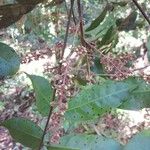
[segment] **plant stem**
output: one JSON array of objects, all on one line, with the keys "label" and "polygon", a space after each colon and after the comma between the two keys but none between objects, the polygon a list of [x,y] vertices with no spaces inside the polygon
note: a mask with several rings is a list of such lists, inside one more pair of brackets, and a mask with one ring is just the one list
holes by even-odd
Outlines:
[{"label": "plant stem", "polygon": [[[47,120],[43,133],[40,144],[38,150],[42,150],[40,149],[42,148],[44,139],[48,125],[50,118],[52,114],[53,108],[54,107],[50,106],[49,114]],[[50,102],[53,102],[55,100],[56,90],[55,88],[53,92],[52,101]]]},{"label": "plant stem", "polygon": [[71,7],[69,11],[68,18],[67,26],[66,31],[65,38],[64,39],[64,43],[61,56],[61,61],[63,58],[64,54],[67,43],[68,36],[69,28],[71,20],[71,16],[73,8],[74,2],[74,0],[71,0]]},{"label": "plant stem", "polygon": [[80,31],[81,45],[84,46],[85,46],[84,39],[83,25],[83,17],[81,8],[81,4],[80,0],[77,0],[78,9],[79,17],[80,27]]},{"label": "plant stem", "polygon": [[[78,9],[79,17],[80,31],[80,35],[81,45],[87,48],[88,51],[89,49],[88,50],[87,46],[85,42],[84,36],[83,23],[83,13],[81,7],[81,1],[79,0],[77,0]],[[88,53],[87,51],[86,60],[87,68],[88,78],[90,78],[90,65],[89,60]]]},{"label": "plant stem", "polygon": [[[61,61],[63,59],[65,50],[67,44],[68,34],[71,19],[71,15],[74,3],[74,0],[71,0],[71,6],[68,17],[67,27],[65,36],[64,41],[64,45],[62,50],[61,59]],[[38,150],[42,150],[40,149],[42,148],[44,139],[46,132],[49,122],[50,119],[52,114],[53,108],[54,107],[50,106],[50,109],[47,120],[43,133],[40,144]],[[52,100],[53,102],[55,99],[56,93],[56,89],[54,88]],[[61,74],[62,61],[61,62],[59,65],[59,74]]]},{"label": "plant stem", "polygon": [[150,26],[150,20],[148,16],[144,11],[140,5],[138,4],[137,0],[132,0],[133,2],[142,14],[149,24]]}]

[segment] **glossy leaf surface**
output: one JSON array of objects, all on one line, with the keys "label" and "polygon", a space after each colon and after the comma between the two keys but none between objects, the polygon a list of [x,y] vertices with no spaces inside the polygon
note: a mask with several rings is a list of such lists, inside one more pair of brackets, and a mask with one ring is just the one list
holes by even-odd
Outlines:
[{"label": "glossy leaf surface", "polygon": [[141,131],[143,132],[139,133],[132,138],[127,144],[128,145],[125,145],[123,150],[149,150],[150,148],[150,130],[144,130],[146,131]]},{"label": "glossy leaf surface", "polygon": [[98,117],[99,116],[108,111],[112,109],[110,108],[116,108],[120,106],[123,102],[127,100],[129,96],[131,91],[136,88],[136,85],[131,85],[133,84],[129,82],[129,83],[121,81],[120,82],[108,80],[107,81],[103,83],[100,85],[92,85],[88,86],[80,92],[73,98],[69,101],[68,108],[68,109],[65,114],[66,119],[71,122],[79,122],[91,120]]},{"label": "glossy leaf surface", "polygon": [[100,58],[99,57],[95,57],[94,59],[94,63],[92,67],[91,65],[91,71],[97,74],[105,74],[103,67],[103,66],[100,62]]},{"label": "glossy leaf surface", "polygon": [[13,75],[19,70],[20,64],[20,59],[16,52],[15,53],[14,49],[5,44],[0,42],[0,78],[4,78],[4,77]]},{"label": "glossy leaf surface", "polygon": [[106,6],[100,15],[93,21],[92,22],[90,26],[86,29],[86,32],[90,31],[94,29],[99,26],[99,25],[104,19],[107,13],[107,6]]},{"label": "glossy leaf surface", "polygon": [[102,136],[98,135],[92,135],[81,134],[77,135],[70,135],[62,137],[60,143],[62,145],[68,146],[73,148],[77,148],[81,150],[121,150],[121,146],[122,147],[119,143],[112,139],[106,138]]},{"label": "glossy leaf surface", "polygon": [[56,146],[48,146],[47,149],[50,150],[80,150],[78,149],[70,148],[66,147]]},{"label": "glossy leaf surface", "polygon": [[137,110],[135,109],[149,108],[150,106],[150,85],[146,83],[143,79],[137,78],[130,78],[124,81],[127,82],[130,84],[137,86],[129,96],[128,99],[129,100],[125,102],[121,107],[121,108],[126,109]]},{"label": "glossy leaf surface", "polygon": [[38,148],[42,135],[43,132],[41,128],[36,125],[36,124],[29,120],[21,118],[15,118],[11,119],[4,121],[1,125],[7,128],[9,131],[11,135],[16,142],[20,142],[22,144],[26,146],[34,149]]},{"label": "glossy leaf surface", "polygon": [[53,93],[52,87],[49,82],[48,80],[43,77],[34,75],[29,75],[27,76],[31,79],[32,83],[35,93],[36,101],[36,105],[39,111],[43,116],[47,116],[50,108],[50,102],[52,98],[52,91]]}]

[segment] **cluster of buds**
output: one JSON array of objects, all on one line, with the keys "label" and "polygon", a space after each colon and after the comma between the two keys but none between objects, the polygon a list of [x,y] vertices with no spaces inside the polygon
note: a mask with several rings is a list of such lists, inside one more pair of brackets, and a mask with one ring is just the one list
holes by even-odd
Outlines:
[{"label": "cluster of buds", "polygon": [[131,61],[133,61],[134,57],[132,54],[123,54],[119,55],[116,57],[115,57],[111,54],[110,54],[103,56],[101,59],[101,63],[104,65],[107,72],[113,80],[114,79],[118,79],[118,80],[127,78],[130,74],[131,76],[131,72],[129,68],[128,63]]},{"label": "cluster of buds", "polygon": [[60,137],[64,135],[64,133],[63,129],[59,129],[57,132],[53,133],[53,135],[51,139],[51,143],[55,143],[59,144],[59,141]]},{"label": "cluster of buds", "polygon": [[78,34],[79,32],[80,31],[78,26],[73,25],[69,27],[69,33],[72,34]]},{"label": "cluster of buds", "polygon": [[51,55],[51,49],[48,48],[44,50],[33,51],[33,52],[26,53],[26,55],[22,57],[21,63],[23,64],[28,63],[32,62],[30,61],[39,60],[40,58],[44,58],[48,55]]},{"label": "cluster of buds", "polygon": [[79,46],[75,48],[75,52],[76,52],[78,56],[82,56],[86,54],[87,54],[87,49],[86,48],[82,46]]},{"label": "cluster of buds", "polygon": [[73,95],[75,90],[73,89],[75,88],[72,80],[72,74],[74,71],[74,67],[73,67],[78,59],[79,58],[87,55],[87,50],[85,47],[79,46],[73,49],[73,47],[70,52],[74,52],[72,53],[70,53],[69,57],[63,60],[61,60],[61,56],[62,50],[64,46],[62,42],[61,41],[57,43],[56,43],[52,49],[52,53],[55,55],[57,60],[60,61],[61,65],[58,64],[57,66],[53,67],[48,63],[45,65],[46,69],[47,72],[51,72],[52,75],[53,73],[53,78],[52,83],[54,87],[56,90],[56,99],[54,103],[52,104],[54,109],[52,110],[54,110],[49,121],[48,132],[49,130],[52,134],[50,141],[52,143],[58,143],[60,138],[62,135],[63,131],[63,127],[62,122],[64,118],[65,111],[66,111],[68,106],[67,103],[68,99]]},{"label": "cluster of buds", "polygon": [[105,116],[103,122],[104,120],[105,128],[108,129],[112,129],[117,130],[119,126],[119,119],[114,116],[115,115],[109,114]]},{"label": "cluster of buds", "polygon": [[[63,128],[62,123],[64,114],[67,108],[67,100],[70,96],[71,94],[72,82],[70,74],[72,68],[71,67],[71,62],[69,61],[67,62],[62,64],[61,69],[59,67],[54,69],[53,73],[56,73],[53,80],[53,84],[55,88],[56,90],[57,88],[56,95],[56,100],[54,106],[55,104],[56,108],[54,108],[54,112],[53,112],[49,122],[49,128],[48,130],[52,133],[53,133],[51,138],[50,141],[52,143],[58,143],[59,141],[59,139],[62,135]],[[61,75],[60,73],[61,72]]]},{"label": "cluster of buds", "polygon": [[55,54],[56,58],[56,60],[60,60],[62,55],[62,50],[64,46],[64,43],[61,41],[58,42],[54,45],[52,49],[52,53]]}]

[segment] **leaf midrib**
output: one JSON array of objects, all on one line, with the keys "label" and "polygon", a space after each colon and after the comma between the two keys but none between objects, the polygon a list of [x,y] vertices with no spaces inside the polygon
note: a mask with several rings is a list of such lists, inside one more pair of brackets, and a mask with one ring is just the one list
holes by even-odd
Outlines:
[{"label": "leaf midrib", "polygon": [[[66,112],[69,111],[76,109],[77,109],[84,106],[96,101],[99,99],[102,99],[106,97],[112,96],[114,93],[112,93],[108,95],[101,98],[96,98],[92,101],[85,103],[77,107],[72,108],[67,110]],[[129,89],[129,88],[127,88],[123,90],[118,91],[120,92],[115,92],[117,93],[115,94],[123,92],[124,91],[130,92],[128,91],[130,90],[126,90]],[[131,88],[132,90],[133,88],[134,87]]]},{"label": "leaf midrib", "polygon": [[[24,130],[20,130],[16,128],[11,128],[11,130],[13,130],[13,131],[16,130],[16,131],[19,131],[19,133],[21,132],[21,133],[25,133],[26,135],[31,136],[40,140],[41,138],[39,136],[38,137],[33,135],[33,134],[30,134],[29,132],[26,132]],[[40,131],[40,128],[39,128]],[[8,128],[9,129],[9,128]],[[24,132],[23,131],[24,131]],[[42,135],[41,136],[42,136]]]},{"label": "leaf midrib", "polygon": [[[50,104],[49,98],[45,97],[45,96],[41,91],[39,87],[40,86],[36,86],[36,88],[34,90],[36,91],[37,89],[37,95],[40,94],[46,101],[47,105],[51,105]],[[51,97],[51,94],[48,95]],[[50,89],[49,88],[49,90],[50,90]],[[35,92],[35,94],[36,94],[36,93]],[[38,97],[39,97],[39,96],[38,95]]]}]

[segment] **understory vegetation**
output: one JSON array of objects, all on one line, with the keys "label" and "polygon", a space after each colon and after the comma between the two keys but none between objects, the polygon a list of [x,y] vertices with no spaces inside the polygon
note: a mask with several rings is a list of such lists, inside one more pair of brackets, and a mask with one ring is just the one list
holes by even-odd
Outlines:
[{"label": "understory vegetation", "polygon": [[53,0],[0,0],[0,149],[11,150],[77,150],[150,150],[150,47],[150,0]]}]

